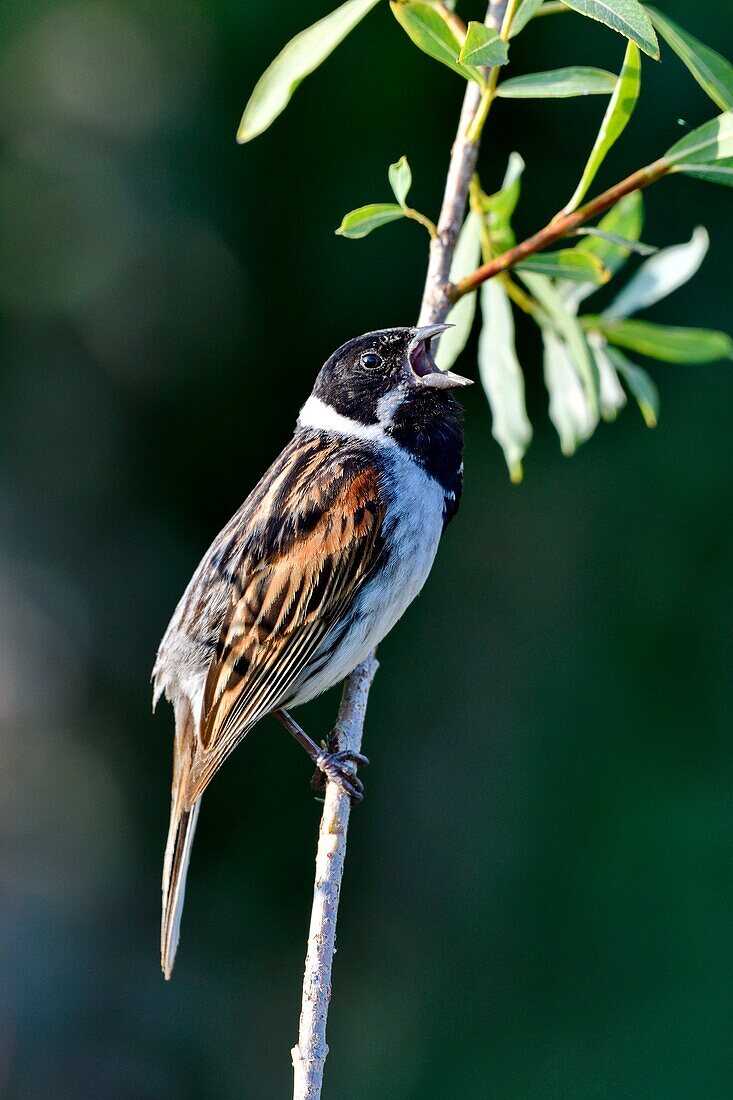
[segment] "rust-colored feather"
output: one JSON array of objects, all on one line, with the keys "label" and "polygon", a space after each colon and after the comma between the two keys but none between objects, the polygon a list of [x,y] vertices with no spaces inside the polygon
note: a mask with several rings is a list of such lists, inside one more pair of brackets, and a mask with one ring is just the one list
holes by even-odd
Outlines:
[{"label": "rust-colored feather", "polygon": [[199,798],[215,771],[256,721],[285,702],[321,643],[340,621],[379,558],[384,511],[377,472],[371,467],[347,471],[341,463],[324,463],[322,454],[312,453],[301,463],[297,479],[274,478],[254,505],[247,522],[265,530],[272,514],[287,515],[290,538],[251,539],[248,551],[238,560],[232,580],[232,600],[205,683],[198,737],[186,793],[186,804],[190,806]]}]

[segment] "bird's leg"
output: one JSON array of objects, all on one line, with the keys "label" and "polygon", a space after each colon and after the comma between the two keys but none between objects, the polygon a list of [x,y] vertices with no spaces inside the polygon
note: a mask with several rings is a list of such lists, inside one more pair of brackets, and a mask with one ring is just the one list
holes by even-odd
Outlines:
[{"label": "bird's leg", "polygon": [[[364,787],[356,772],[357,766],[369,764],[368,757],[350,750],[338,751],[338,735],[335,729],[330,736],[328,750],[321,748],[315,743],[286,710],[281,708],[272,712],[274,716],[302,746],[316,765],[317,770],[311,783],[314,790],[324,785],[327,780],[334,781],[341,791],[349,796],[353,804],[363,799]],[[337,740],[334,745],[334,734]]]}]

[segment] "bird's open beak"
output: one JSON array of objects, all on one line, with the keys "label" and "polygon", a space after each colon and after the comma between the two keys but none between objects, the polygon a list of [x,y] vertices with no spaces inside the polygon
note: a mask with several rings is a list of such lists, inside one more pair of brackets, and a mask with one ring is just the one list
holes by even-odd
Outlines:
[{"label": "bird's open beak", "polygon": [[434,324],[416,328],[408,349],[408,360],[413,373],[416,377],[417,383],[422,386],[440,389],[467,386],[472,384],[472,380],[448,371],[441,371],[437,366],[431,354],[431,343],[433,338],[441,334],[452,326],[447,324]]}]

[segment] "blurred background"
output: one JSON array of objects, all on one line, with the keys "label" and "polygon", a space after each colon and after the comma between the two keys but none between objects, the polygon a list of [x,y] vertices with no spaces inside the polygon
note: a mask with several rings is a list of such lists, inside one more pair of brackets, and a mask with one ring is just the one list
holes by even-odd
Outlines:
[{"label": "blurred background", "polygon": [[[381,4],[303,87],[269,133],[241,149],[233,136],[254,81],[288,38],[328,10],[322,1],[3,0],[0,20],[0,1094],[15,1098],[269,1098],[289,1095],[319,810],[309,789],[310,762],[272,719],[262,721],[207,791],[195,848],[176,974],[166,985],[158,968],[159,880],[168,817],[172,714],[165,704],[151,717],[149,677],[158,640],[199,556],[285,442],[321,361],[352,334],[416,319],[427,244],[418,226],[400,222],[359,243],[333,236],[343,212],[388,197],[386,166],[406,152],[414,169],[414,205],[436,215],[462,92],[461,80],[417,52]],[[660,427],[651,433],[631,405],[572,459],[563,458],[546,413],[538,335],[529,327],[519,332],[535,434],[521,487],[511,487],[479,386],[467,394],[466,504],[448,533],[426,591],[383,645],[366,727],[367,797],[352,823],[335,969],[326,1096],[342,1098],[727,1098],[733,1089],[730,658],[733,510],[730,364],[650,367],[663,395]],[[527,159],[517,232],[541,226],[572,192],[605,105],[597,100],[496,104],[480,166],[487,190],[498,186],[512,148]],[[730,330],[730,192],[679,177],[648,192],[645,240],[660,245],[686,240],[701,221],[713,238],[703,271],[652,318]],[[645,162],[716,111],[667,49],[662,64],[645,63],[641,105],[597,183],[605,186]],[[516,72],[584,62],[619,69],[625,45],[612,33],[568,14],[535,22],[512,46]],[[718,50],[733,55],[729,0],[664,0],[665,11]],[[339,701],[335,691],[299,712],[314,737],[326,734]],[[475,344],[459,368],[475,373]]]}]

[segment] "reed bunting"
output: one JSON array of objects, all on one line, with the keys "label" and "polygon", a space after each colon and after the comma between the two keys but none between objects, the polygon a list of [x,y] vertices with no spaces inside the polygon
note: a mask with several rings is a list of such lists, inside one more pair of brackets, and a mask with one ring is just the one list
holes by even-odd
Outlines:
[{"label": "reed bunting", "polygon": [[163,692],[174,708],[175,726],[171,817],[163,872],[162,969],[170,977],[178,941],[186,875],[201,798],[214,773],[254,725],[266,715],[273,714],[305,748],[322,774],[358,801],[364,792],[355,767],[368,761],[362,755],[321,749],[292,718],[288,711],[343,680],[385,636],[420,591],[432,566],[441,534],[458,509],[462,483],[462,407],[448,391],[470,380],[437,369],[430,351],[431,342],[447,325],[378,330],[347,342],[326,361],[300,414],[292,439],[205,554],[176,609],[159,648],[153,673],[155,705]]}]

